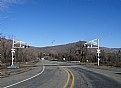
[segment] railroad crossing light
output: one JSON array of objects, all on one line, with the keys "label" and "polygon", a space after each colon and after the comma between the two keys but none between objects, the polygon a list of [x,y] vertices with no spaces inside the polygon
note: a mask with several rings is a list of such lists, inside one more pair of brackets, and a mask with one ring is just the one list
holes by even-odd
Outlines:
[{"label": "railroad crossing light", "polygon": [[13,58],[15,58],[15,55],[13,55]]},{"label": "railroad crossing light", "polygon": [[29,45],[25,45],[24,48],[29,48],[30,46]]}]

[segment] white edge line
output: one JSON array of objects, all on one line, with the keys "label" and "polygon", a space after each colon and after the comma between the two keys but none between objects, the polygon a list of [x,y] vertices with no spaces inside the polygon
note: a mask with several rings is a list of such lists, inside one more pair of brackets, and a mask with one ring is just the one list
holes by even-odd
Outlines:
[{"label": "white edge line", "polygon": [[[29,78],[16,83],[12,84],[8,86],[2,88],[8,88],[21,83],[27,81],[36,77],[40,75],[44,72],[45,68],[44,64],[43,64],[43,68],[41,72]],[[43,61],[41,62],[43,63]]]}]

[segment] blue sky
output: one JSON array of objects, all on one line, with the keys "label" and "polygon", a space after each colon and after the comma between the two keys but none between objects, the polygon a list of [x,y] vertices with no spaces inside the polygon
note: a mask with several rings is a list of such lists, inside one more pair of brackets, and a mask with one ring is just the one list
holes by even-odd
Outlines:
[{"label": "blue sky", "polygon": [[66,44],[79,41],[82,40],[89,41],[99,37],[101,46],[113,48],[115,47],[116,48],[121,47],[121,0],[0,0],[0,32],[7,36],[11,36],[14,35],[17,40],[21,40],[30,43],[30,45],[42,47],[46,46],[57,45]]}]

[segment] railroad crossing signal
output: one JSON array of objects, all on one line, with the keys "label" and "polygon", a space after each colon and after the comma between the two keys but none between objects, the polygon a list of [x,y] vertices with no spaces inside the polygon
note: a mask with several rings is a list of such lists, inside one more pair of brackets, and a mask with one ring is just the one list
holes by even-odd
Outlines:
[{"label": "railroad crossing signal", "polygon": [[97,65],[99,66],[100,57],[99,59],[100,55],[100,52],[101,54],[99,47],[99,39],[94,39],[94,40],[84,43],[84,47],[85,46],[88,48],[97,48],[97,53],[98,59],[97,57],[98,60]]},{"label": "railroad crossing signal", "polygon": [[[16,41],[13,39],[12,49],[11,50],[12,58],[12,62],[11,66],[15,65],[13,64],[15,51],[16,48],[28,48],[29,46],[25,44],[27,43],[20,41]],[[17,47],[17,45],[18,45],[18,46]]]}]

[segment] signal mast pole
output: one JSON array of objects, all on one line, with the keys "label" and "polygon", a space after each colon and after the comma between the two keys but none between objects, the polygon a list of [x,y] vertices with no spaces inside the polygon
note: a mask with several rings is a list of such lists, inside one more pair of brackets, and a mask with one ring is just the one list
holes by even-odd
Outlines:
[{"label": "signal mast pole", "polygon": [[[98,61],[97,61],[97,64],[99,66],[100,65],[100,54],[101,52],[100,52],[99,39],[94,39],[94,40],[84,43],[84,46],[87,46],[87,48],[97,48],[97,59]],[[87,46],[88,45],[88,46]]]},{"label": "signal mast pole", "polygon": [[[14,66],[14,62],[13,64],[14,60],[15,49],[18,48],[28,48],[24,46],[28,45],[24,42],[20,41],[15,41],[13,37],[12,47],[11,51],[12,57],[12,62],[11,66]],[[17,43],[18,46],[16,46]]]}]

